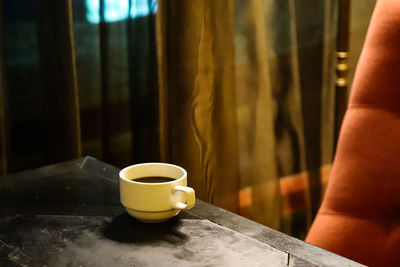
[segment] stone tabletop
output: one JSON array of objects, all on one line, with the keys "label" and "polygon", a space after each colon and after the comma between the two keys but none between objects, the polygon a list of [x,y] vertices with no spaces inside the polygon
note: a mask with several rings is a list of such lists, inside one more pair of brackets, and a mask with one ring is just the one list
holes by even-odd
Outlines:
[{"label": "stone tabletop", "polygon": [[164,223],[151,224],[139,222],[128,215],[120,204],[119,199],[118,173],[119,169],[91,157],[86,157],[8,176],[0,177],[0,266],[363,266],[357,263],[304,242],[199,200],[193,209],[181,212],[178,216]]}]

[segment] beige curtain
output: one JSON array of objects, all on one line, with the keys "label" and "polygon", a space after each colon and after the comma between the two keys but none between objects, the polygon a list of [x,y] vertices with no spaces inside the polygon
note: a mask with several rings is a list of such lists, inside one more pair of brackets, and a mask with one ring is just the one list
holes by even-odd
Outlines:
[{"label": "beige curtain", "polygon": [[333,99],[334,81],[337,1],[280,1],[239,0],[211,1],[163,1],[159,1],[159,11],[157,23],[160,111],[161,150],[162,160],[178,163],[188,169],[190,174],[189,181],[196,191],[198,197],[272,227],[302,237],[311,222],[313,213],[318,208],[321,195],[321,167],[332,160],[333,116]]},{"label": "beige curtain", "polygon": [[[277,160],[276,155],[278,145],[274,130],[274,120],[277,106],[273,99],[273,89],[270,72],[272,71],[268,52],[269,38],[266,29],[268,14],[266,14],[267,7],[263,1],[252,1],[236,1],[236,68],[237,104],[239,144],[240,172],[240,185],[243,193],[241,207],[241,213],[257,221],[277,229],[280,225],[280,214],[281,210]],[[250,199],[251,203],[246,203],[246,198]]]},{"label": "beige curtain", "polygon": [[210,0],[183,1],[160,1],[158,22],[159,62],[160,133],[161,155],[162,160],[178,164],[189,170],[189,184],[195,188],[197,197],[233,211],[238,211],[239,169],[236,111],[236,100],[234,58],[234,39],[233,2],[229,0],[214,1]]}]

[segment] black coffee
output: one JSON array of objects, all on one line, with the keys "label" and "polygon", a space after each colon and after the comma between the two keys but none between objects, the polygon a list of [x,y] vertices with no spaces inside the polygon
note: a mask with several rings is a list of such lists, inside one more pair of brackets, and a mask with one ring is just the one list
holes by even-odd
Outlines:
[{"label": "black coffee", "polygon": [[153,177],[143,177],[135,179],[133,179],[134,181],[144,183],[163,183],[168,182],[176,180],[175,179],[167,177],[155,176],[151,176]]}]

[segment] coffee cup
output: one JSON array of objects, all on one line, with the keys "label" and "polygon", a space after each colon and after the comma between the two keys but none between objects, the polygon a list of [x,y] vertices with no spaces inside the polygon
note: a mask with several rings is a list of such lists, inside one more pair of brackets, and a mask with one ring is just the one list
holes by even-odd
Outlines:
[{"label": "coffee cup", "polygon": [[187,186],[187,173],[185,169],[176,165],[164,163],[143,163],[126,167],[120,171],[120,201],[130,215],[141,221],[148,222],[160,222],[165,221],[177,215],[181,210],[190,209],[195,205],[195,193],[193,189]]}]

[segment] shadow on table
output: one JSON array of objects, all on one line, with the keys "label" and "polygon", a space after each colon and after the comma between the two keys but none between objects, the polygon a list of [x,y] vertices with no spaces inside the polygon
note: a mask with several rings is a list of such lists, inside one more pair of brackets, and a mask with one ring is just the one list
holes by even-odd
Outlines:
[{"label": "shadow on table", "polygon": [[182,222],[179,217],[175,217],[165,222],[159,223],[147,223],[141,222],[133,218],[128,213],[123,213],[114,218],[109,224],[104,227],[102,233],[105,238],[124,243],[152,243],[162,241],[174,244],[180,244],[189,238],[189,236],[179,231]]}]

